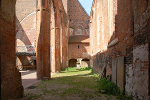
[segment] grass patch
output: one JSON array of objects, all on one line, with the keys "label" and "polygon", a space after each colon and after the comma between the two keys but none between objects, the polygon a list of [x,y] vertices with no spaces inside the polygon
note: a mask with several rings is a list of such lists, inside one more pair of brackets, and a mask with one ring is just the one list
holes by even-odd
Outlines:
[{"label": "grass patch", "polygon": [[[61,100],[61,99],[65,100],[66,98],[69,100],[75,100],[73,99],[82,100],[92,99],[95,100],[102,100],[107,99],[107,97],[102,95],[98,91],[97,84],[98,86],[97,80],[98,82],[99,78],[98,74],[94,73],[92,69],[88,67],[82,68],[80,70],[76,70],[76,67],[69,67],[63,70],[59,73],[54,74],[50,80],[43,80],[36,84],[34,85],[38,87],[37,88],[30,90],[32,89],[26,89],[27,93],[32,93],[26,97],[29,99],[40,99],[45,100],[43,99],[52,100]],[[109,96],[108,96],[108,97],[112,98]],[[36,94],[33,93],[35,92]]]},{"label": "grass patch", "polygon": [[104,93],[111,95],[116,95],[120,93],[120,89],[116,86],[116,84],[110,81],[105,79],[106,78],[103,78],[99,80],[98,83],[98,88],[99,92]]},{"label": "grass patch", "polygon": [[41,94],[39,95],[32,93],[28,93],[27,96],[28,96],[27,99],[32,100],[34,100],[40,98],[42,95]]},{"label": "grass patch", "polygon": [[109,80],[107,80],[104,78],[103,78],[99,80],[98,83],[98,89],[100,93],[108,94],[109,95],[113,95],[117,96],[118,99],[125,100],[132,100],[132,96],[130,95],[131,96],[127,95],[128,94],[124,92],[119,89],[119,87],[117,87],[117,85],[113,82]]},{"label": "grass patch", "polygon": [[79,69],[81,70],[79,71],[91,70],[89,71],[93,72],[93,69],[90,67],[84,67]]}]

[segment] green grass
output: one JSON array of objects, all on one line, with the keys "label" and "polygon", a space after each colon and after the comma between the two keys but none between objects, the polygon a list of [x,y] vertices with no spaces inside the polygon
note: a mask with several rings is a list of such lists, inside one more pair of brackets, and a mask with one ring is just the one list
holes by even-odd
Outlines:
[{"label": "green grass", "polygon": [[107,79],[103,78],[99,80],[98,83],[98,88],[99,92],[110,95],[114,95],[117,96],[118,99],[125,100],[132,100],[132,95],[127,95],[127,93],[124,93],[126,92],[120,90],[118,86],[117,88],[117,85],[111,81],[109,80],[105,80]]},{"label": "green grass", "polygon": [[112,95],[116,95],[120,94],[120,90],[116,85],[116,84],[110,81],[105,79],[106,78],[102,78],[102,79],[98,81],[98,86],[99,92],[104,92],[106,94]]},{"label": "green grass", "polygon": [[[31,94],[26,97],[29,98],[33,100],[37,99],[48,100],[53,100],[51,99],[58,100],[66,100],[66,98],[70,98],[67,100],[75,100],[73,99],[79,100],[83,100],[90,99],[95,100],[100,99],[98,100],[103,100],[103,98],[111,98],[110,96],[106,96],[106,97],[102,95],[99,92],[97,87],[99,78],[98,74],[94,73],[92,69],[88,67],[84,68],[82,68],[79,70],[76,69],[76,67],[70,67],[63,70],[59,73],[54,74],[50,80],[43,80],[40,82],[36,84],[33,85],[37,87],[31,91],[31,89],[26,89],[26,94],[29,93]],[[37,94],[34,94],[35,92]],[[33,92],[34,90],[34,93]]]},{"label": "green grass", "polygon": [[32,99],[35,100],[33,99],[37,99],[42,96],[41,94],[39,95],[32,93],[28,93],[27,95],[28,97],[26,98],[30,100]]}]

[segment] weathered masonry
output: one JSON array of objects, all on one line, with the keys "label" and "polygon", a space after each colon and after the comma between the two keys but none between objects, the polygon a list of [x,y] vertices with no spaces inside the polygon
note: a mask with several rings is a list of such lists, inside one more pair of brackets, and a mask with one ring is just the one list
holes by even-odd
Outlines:
[{"label": "weathered masonry", "polygon": [[120,88],[128,93],[133,95],[136,100],[150,100],[150,0],[93,0],[90,17],[87,14],[80,4],[78,0],[0,0],[0,46],[1,81],[1,99],[4,100],[18,98],[23,96],[23,91],[24,91],[21,80],[21,75],[17,68],[21,66],[36,66],[37,72],[37,79],[50,79],[51,72],[58,72],[67,67],[74,67],[78,61],[82,67],[91,66],[94,70],[100,74],[100,77],[105,77],[116,83]]},{"label": "weathered masonry", "polygon": [[[68,40],[69,35],[68,30],[69,30],[68,13],[68,0],[29,0],[31,1],[25,0],[0,0],[0,33],[2,33],[0,38],[1,42],[1,96],[1,100],[17,98],[23,96],[23,88],[21,80],[21,75],[18,70],[16,66],[28,66],[32,66],[32,60],[36,60],[37,74],[37,79],[46,79],[51,77],[51,72],[56,72],[68,66],[66,61],[68,61]],[[36,58],[35,56],[36,53]]]},{"label": "weathered masonry", "polygon": [[76,63],[78,62],[80,67],[88,67],[89,65],[90,54],[88,53],[90,53],[90,49],[89,42],[90,42],[89,35],[89,17],[88,15],[84,9],[80,4],[78,0],[69,0],[69,12],[68,10],[69,18],[69,32],[68,49],[68,53],[69,67],[76,67]]},{"label": "weathered masonry", "polygon": [[123,89],[130,94],[130,93],[138,100],[149,100],[150,98],[150,0],[93,0],[93,5],[91,10],[90,21],[90,36],[91,54],[91,65],[95,71],[99,72],[100,75],[105,75],[100,77],[106,77],[110,79],[114,82],[123,90]]}]

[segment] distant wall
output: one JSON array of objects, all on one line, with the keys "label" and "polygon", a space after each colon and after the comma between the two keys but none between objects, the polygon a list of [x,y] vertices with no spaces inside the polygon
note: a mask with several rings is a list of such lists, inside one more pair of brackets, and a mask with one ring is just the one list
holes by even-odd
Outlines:
[{"label": "distant wall", "polygon": [[82,44],[78,43],[80,44],[69,44],[69,55],[68,53],[69,59],[75,58],[73,59],[82,58],[90,58],[89,49],[89,44]]},{"label": "distant wall", "polygon": [[70,35],[88,35],[89,31],[88,33],[89,25],[88,25],[89,23],[89,17],[88,15],[82,6],[82,4],[81,6],[78,0],[68,0],[69,2],[68,10],[69,22],[69,26],[71,33]]}]

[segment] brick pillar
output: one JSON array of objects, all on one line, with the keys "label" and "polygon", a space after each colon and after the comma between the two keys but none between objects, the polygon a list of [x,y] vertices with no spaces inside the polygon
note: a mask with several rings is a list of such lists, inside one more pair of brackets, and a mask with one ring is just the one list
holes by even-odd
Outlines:
[{"label": "brick pillar", "polygon": [[49,0],[38,0],[37,15],[37,47],[36,51],[37,55],[36,54],[37,60],[37,79],[50,79],[51,75],[50,66],[50,4]]},{"label": "brick pillar", "polygon": [[[57,28],[56,26],[55,35],[55,63],[56,71],[55,69],[56,73],[58,70],[58,73],[61,69],[60,62],[60,28]],[[57,20],[56,21],[57,23]]]},{"label": "brick pillar", "polygon": [[0,3],[0,50],[0,61],[1,79],[1,100],[15,99],[16,98],[23,96],[23,87],[21,81],[21,75],[17,69],[16,70],[15,58],[16,60],[15,53],[15,41],[16,37],[15,26],[15,6],[16,0],[1,0]]},{"label": "brick pillar", "polygon": [[56,73],[58,70],[58,73],[61,69],[60,62],[60,13],[59,8],[60,10],[59,5],[59,4],[58,0],[54,0],[53,3],[54,1],[54,5],[55,9],[54,7],[55,15],[55,63],[56,71],[55,69]]}]

